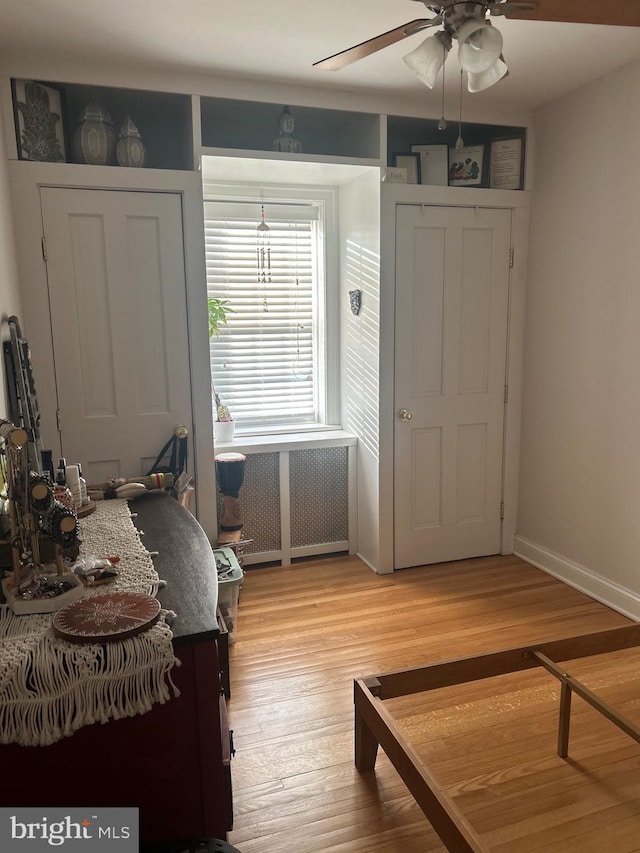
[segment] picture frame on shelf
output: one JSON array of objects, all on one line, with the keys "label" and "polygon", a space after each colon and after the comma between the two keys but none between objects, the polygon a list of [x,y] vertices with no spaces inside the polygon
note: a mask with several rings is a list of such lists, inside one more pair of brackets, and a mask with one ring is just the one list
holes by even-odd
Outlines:
[{"label": "picture frame on shelf", "polygon": [[63,97],[62,89],[49,83],[44,84],[37,81],[12,79],[11,85],[18,159],[25,160],[47,162],[67,162],[67,151]]},{"label": "picture frame on shelf", "polygon": [[420,154],[420,183],[424,185],[441,186],[448,186],[448,146],[445,144],[436,144],[432,145],[422,144],[411,145],[411,152]]},{"label": "picture frame on shelf", "polygon": [[407,183],[412,184],[420,184],[420,154],[416,152],[400,152],[393,155],[393,165],[396,167],[406,169],[407,173]]},{"label": "picture frame on shelf", "polygon": [[491,140],[489,172],[490,188],[496,189],[519,190],[524,189],[524,140],[520,137],[497,137]]},{"label": "picture frame on shelf", "polygon": [[461,186],[478,187],[483,186],[484,168],[484,145],[475,145],[459,149],[453,148],[449,149],[449,163],[448,186]]},{"label": "picture frame on shelf", "polygon": [[387,183],[398,183],[407,184],[407,169],[393,166],[389,166],[384,170],[383,181]]}]

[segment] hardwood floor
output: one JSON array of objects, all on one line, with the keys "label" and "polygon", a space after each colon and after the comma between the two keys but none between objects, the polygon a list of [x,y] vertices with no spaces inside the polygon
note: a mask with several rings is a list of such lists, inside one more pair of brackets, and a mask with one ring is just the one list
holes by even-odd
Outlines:
[{"label": "hardwood floor", "polygon": [[[381,750],[374,773],[358,774],[353,761],[353,678],[466,655],[630,624],[629,620],[514,557],[495,557],[400,571],[391,576],[377,576],[356,558],[329,558],[282,568],[247,569],[241,595],[235,644],[231,648],[230,722],[237,751],[233,764],[235,827],[228,840],[243,853],[442,853],[445,849]],[[415,746],[492,852],[630,853],[640,850],[640,746],[580,700],[574,697],[568,761],[556,756],[558,682],[542,670],[528,672],[388,701]],[[565,668],[636,723],[640,723],[640,649],[568,663]]]}]

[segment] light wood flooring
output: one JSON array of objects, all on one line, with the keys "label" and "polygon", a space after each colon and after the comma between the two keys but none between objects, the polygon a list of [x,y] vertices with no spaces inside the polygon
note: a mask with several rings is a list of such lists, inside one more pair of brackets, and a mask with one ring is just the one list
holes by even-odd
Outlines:
[{"label": "light wood flooring", "polygon": [[[359,775],[353,764],[353,678],[481,652],[564,637],[629,624],[629,620],[514,557],[495,557],[400,571],[390,576],[377,576],[357,558],[318,559],[288,567],[247,569],[241,593],[236,640],[231,649],[231,696],[229,710],[237,754],[232,763],[235,822],[229,841],[243,853],[439,853],[445,849],[381,750],[374,773]],[[570,853],[628,853],[640,850],[640,746],[576,697],[573,704],[569,761],[556,756],[558,682],[542,670],[526,672],[388,702],[421,755],[456,801],[490,850],[497,853],[539,851]],[[636,723],[640,723],[640,649],[568,663],[565,668]]]}]

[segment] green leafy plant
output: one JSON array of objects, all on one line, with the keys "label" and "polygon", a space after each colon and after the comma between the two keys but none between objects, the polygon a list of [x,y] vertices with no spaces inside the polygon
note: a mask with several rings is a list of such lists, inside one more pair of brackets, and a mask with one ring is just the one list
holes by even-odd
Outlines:
[{"label": "green leafy plant", "polygon": [[228,307],[228,300],[221,299],[214,297],[208,297],[208,313],[209,335],[210,338],[218,334],[222,325],[226,325],[228,320],[227,315],[234,310]]},{"label": "green leafy plant", "polygon": [[[229,306],[228,300],[221,299],[214,297],[208,297],[208,312],[209,334],[210,339],[219,333],[221,326],[227,324],[227,314],[234,311]],[[216,420],[221,421],[231,421],[232,417],[227,406],[222,404],[219,396],[213,387],[213,392],[216,411]]]}]

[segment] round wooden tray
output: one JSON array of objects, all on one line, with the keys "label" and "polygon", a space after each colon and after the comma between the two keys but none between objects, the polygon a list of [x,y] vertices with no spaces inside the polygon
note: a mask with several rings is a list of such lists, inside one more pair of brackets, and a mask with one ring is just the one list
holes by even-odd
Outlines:
[{"label": "round wooden tray", "polygon": [[96,511],[96,502],[90,499],[89,503],[78,508],[76,511],[77,518],[83,518],[91,514]]},{"label": "round wooden tray", "polygon": [[121,639],[137,634],[151,627],[159,618],[161,607],[160,602],[154,597],[141,594],[121,592],[84,597],[62,608],[55,614],[52,624],[54,633],[67,641],[80,643],[84,642],[103,643]]}]

